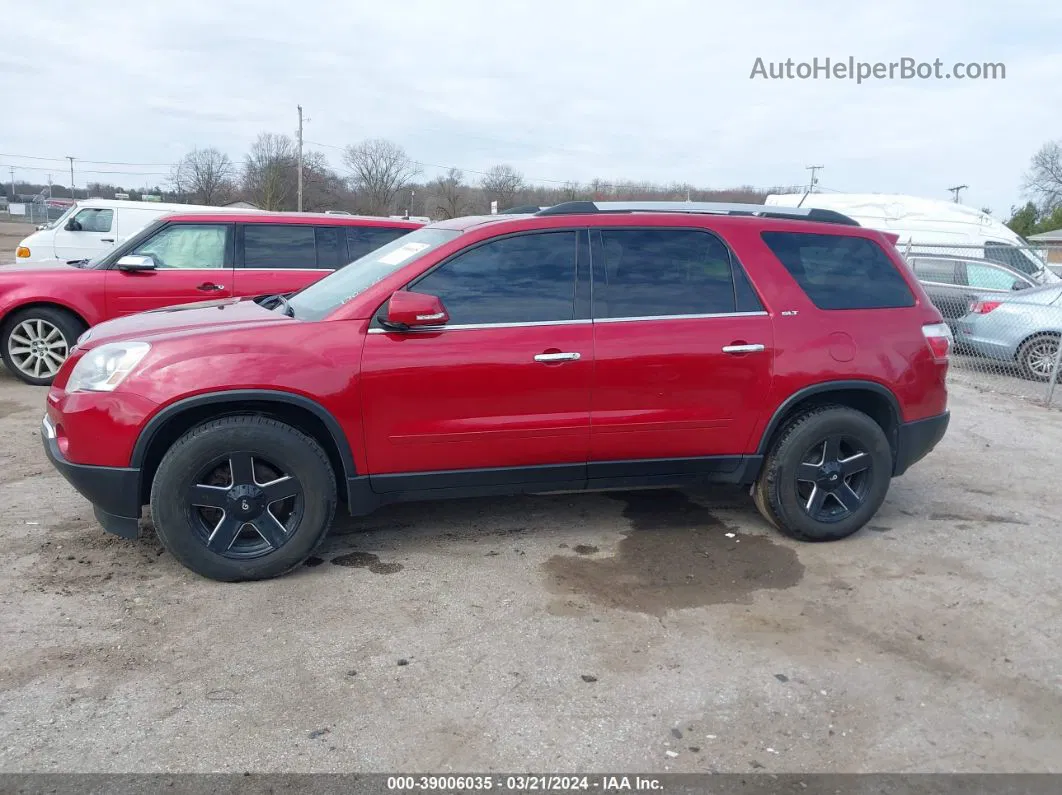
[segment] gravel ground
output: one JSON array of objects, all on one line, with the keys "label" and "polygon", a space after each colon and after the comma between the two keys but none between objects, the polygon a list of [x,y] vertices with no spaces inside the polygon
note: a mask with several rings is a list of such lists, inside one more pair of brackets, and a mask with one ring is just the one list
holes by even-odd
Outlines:
[{"label": "gravel ground", "polygon": [[1062,771],[1062,691],[1058,469],[1062,444],[1062,413],[959,384],[952,390],[953,427],[937,451],[894,484],[886,504],[868,528],[847,541],[822,546],[792,543],[765,527],[744,494],[728,491],[674,491],[475,500],[400,506],[339,525],[320,556],[291,576],[266,583],[221,586],[179,568],[151,534],[134,543],[103,534],[86,504],[47,464],[37,432],[44,394],[0,372],[0,533],[0,771],[131,772],[170,771],[789,771]]}]

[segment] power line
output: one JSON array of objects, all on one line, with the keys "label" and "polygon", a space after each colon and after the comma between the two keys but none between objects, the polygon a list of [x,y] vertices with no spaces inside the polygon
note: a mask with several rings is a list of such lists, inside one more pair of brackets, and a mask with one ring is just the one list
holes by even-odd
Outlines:
[{"label": "power line", "polygon": [[[176,164],[170,163],[136,163],[116,161],[103,161],[87,160],[78,158],[81,162],[88,163],[95,165],[125,165],[143,167],[171,167]],[[0,157],[56,162],[61,162],[69,158],[64,157],[49,157],[33,156],[5,153],[0,153]]]},{"label": "power line", "polygon": [[[91,174],[126,175],[127,176],[170,176],[170,172],[148,172],[136,171],[104,170],[84,169],[78,168],[78,173]],[[33,166],[28,166],[20,164],[12,166],[19,170],[26,170],[42,172],[54,172],[55,167]],[[79,162],[92,162],[90,161],[82,161],[78,158],[74,158]],[[64,157],[63,160],[68,159]]]}]

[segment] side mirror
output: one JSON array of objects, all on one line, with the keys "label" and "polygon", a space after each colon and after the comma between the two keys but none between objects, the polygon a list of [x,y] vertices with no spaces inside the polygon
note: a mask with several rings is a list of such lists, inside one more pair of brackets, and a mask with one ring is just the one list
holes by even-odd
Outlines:
[{"label": "side mirror", "polygon": [[442,302],[437,296],[407,291],[398,291],[389,299],[386,309],[386,315],[383,322],[386,327],[398,330],[420,328],[443,327],[449,320],[449,315]]},{"label": "side mirror", "polygon": [[1011,288],[1012,291],[1023,290],[1031,286],[1021,280],[1015,280]]},{"label": "side mirror", "polygon": [[116,265],[117,269],[124,271],[131,272],[154,271],[157,266],[155,261],[151,256],[143,255],[124,255],[117,261]]},{"label": "side mirror", "polygon": [[76,219],[72,218],[65,223],[64,229],[67,231],[82,231],[82,227],[80,223]]}]

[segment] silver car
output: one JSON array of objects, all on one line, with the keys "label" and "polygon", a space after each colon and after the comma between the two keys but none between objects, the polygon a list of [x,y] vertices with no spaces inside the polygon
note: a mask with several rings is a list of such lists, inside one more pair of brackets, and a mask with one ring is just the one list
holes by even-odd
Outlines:
[{"label": "silver car", "polygon": [[[968,312],[954,323],[955,346],[960,350],[965,349],[977,355],[1017,364],[1026,378],[1041,381],[1049,381],[1056,362],[1062,330],[1062,285],[1055,284],[1009,294],[1002,293],[994,296],[984,296],[972,302]],[[1062,383],[1062,372],[1056,378]]]}]

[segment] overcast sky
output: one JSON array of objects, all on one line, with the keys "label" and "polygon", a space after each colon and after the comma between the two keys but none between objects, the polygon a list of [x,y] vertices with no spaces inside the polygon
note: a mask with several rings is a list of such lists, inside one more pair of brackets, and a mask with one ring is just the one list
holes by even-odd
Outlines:
[{"label": "overcast sky", "polygon": [[[304,137],[340,166],[338,147],[372,136],[393,139],[419,162],[481,171],[498,161],[513,164],[532,181],[630,178],[718,187],[802,183],[809,163],[825,165],[820,184],[832,190],[906,193],[947,199],[949,185],[969,184],[963,201],[1002,214],[1021,199],[1021,178],[1033,153],[1048,139],[1062,139],[1062,3],[1016,0],[844,2],[685,2],[662,0],[461,0],[366,2],[362,0],[125,2],[101,0],[88,4],[0,0],[5,38],[0,53],[0,180],[14,164],[18,179],[69,181],[66,154],[80,158],[76,182],[113,181],[129,186],[161,182],[166,165],[120,166],[87,161],[169,164],[193,147],[216,146],[238,160],[260,130],[293,134],[300,102],[309,118]],[[947,72],[954,62],[1003,62],[1004,80],[774,80],[750,79],[753,63],[851,57],[861,61],[942,60]],[[139,172],[89,175],[88,170]],[[440,169],[424,166],[429,179]]]}]

